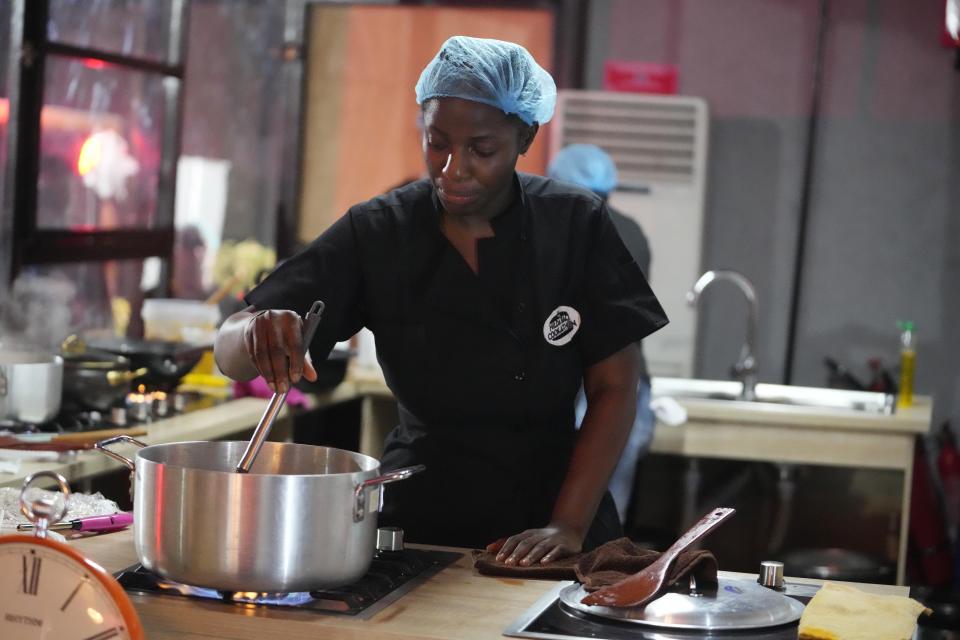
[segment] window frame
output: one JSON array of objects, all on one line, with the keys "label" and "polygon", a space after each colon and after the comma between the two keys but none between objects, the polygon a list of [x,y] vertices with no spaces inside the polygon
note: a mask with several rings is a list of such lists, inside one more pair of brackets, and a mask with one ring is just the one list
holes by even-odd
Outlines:
[{"label": "window frame", "polygon": [[[0,230],[0,255],[9,256],[0,260],[0,292],[4,291],[26,265],[157,258],[162,258],[161,287],[165,293],[169,291],[171,273],[169,267],[174,241],[174,210],[177,160],[180,154],[183,92],[190,0],[171,0],[170,26],[165,62],[50,41],[47,37],[50,0],[14,0],[11,12],[11,37],[8,55],[9,75],[8,163]],[[41,137],[40,120],[43,101],[45,60],[52,54],[68,58],[94,59],[113,66],[163,77],[164,105],[161,140],[161,156],[154,226],[148,229],[122,229],[79,231],[37,229],[37,196]]]}]

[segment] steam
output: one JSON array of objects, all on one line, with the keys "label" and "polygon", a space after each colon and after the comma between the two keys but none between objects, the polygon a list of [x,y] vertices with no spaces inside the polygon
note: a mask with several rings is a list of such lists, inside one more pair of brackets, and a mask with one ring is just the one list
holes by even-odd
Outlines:
[{"label": "steam", "polygon": [[62,277],[41,275],[26,273],[19,276],[11,287],[9,297],[0,304],[0,348],[37,349],[59,353],[61,343],[71,332],[71,306],[76,294],[76,286]]}]

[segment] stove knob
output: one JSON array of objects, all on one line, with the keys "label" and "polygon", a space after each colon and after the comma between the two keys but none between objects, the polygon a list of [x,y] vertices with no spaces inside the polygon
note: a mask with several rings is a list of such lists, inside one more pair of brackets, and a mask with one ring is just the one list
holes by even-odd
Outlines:
[{"label": "stove knob", "polygon": [[782,562],[774,561],[762,561],[758,581],[762,586],[777,590],[783,590],[784,584],[783,570],[784,566]]},{"label": "stove knob", "polygon": [[377,536],[376,549],[379,551],[401,551],[404,549],[403,540],[403,530],[398,527],[382,527],[377,530]]},{"label": "stove knob", "polygon": [[127,425],[127,412],[126,407],[120,406],[114,406],[110,408],[111,422],[113,425],[122,427]]},{"label": "stove knob", "polygon": [[173,396],[173,410],[177,413],[183,413],[186,407],[187,398],[184,393],[174,393]]}]

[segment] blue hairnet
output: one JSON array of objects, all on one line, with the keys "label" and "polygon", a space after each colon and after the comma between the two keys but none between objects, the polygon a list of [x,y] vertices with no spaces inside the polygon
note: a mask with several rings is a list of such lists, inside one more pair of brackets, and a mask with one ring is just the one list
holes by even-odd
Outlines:
[{"label": "blue hairnet", "polygon": [[510,42],[461,36],[453,36],[444,43],[436,56],[424,69],[416,85],[416,97],[418,105],[436,97],[456,97],[493,106],[509,114],[515,114],[528,124],[548,122],[552,117],[556,101],[556,86],[550,74],[538,65],[529,52],[521,46]]},{"label": "blue hairnet", "polygon": [[573,144],[564,148],[553,158],[548,167],[547,172],[548,176],[555,179],[573,183],[591,190],[602,195],[606,195],[615,189],[618,183],[617,169],[613,160],[605,151],[596,145],[588,144]]}]

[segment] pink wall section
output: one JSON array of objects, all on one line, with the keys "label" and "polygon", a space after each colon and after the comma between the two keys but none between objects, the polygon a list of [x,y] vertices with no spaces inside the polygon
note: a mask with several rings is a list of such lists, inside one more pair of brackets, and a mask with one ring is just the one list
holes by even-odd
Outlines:
[{"label": "pink wall section", "polygon": [[680,68],[679,94],[707,96],[713,114],[719,117],[761,115],[791,116],[804,114],[808,108],[818,5],[814,2],[731,0],[720,2],[681,0],[614,0],[611,5],[608,57],[672,63]]},{"label": "pink wall section", "polygon": [[[679,93],[707,97],[715,117],[767,116],[776,117],[805,116],[809,107],[820,2],[788,0],[611,0],[607,58],[677,64],[679,71]],[[830,3],[822,115],[853,118],[867,113],[880,117],[943,119],[956,112],[957,92],[941,79],[951,63],[951,52],[938,45],[943,21],[942,2],[844,0]]]}]

